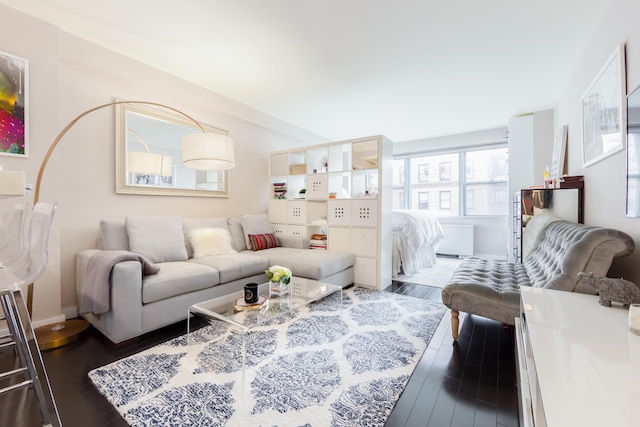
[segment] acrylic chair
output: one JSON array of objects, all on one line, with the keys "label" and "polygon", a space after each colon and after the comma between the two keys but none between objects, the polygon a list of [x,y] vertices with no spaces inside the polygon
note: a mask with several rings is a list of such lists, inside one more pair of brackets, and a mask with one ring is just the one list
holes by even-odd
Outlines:
[{"label": "acrylic chair", "polygon": [[27,202],[25,203],[18,203],[11,207],[4,210],[0,221],[0,265],[8,265],[16,261],[25,255],[27,246],[25,241],[27,220],[31,204]]},{"label": "acrylic chair", "polygon": [[0,379],[22,376],[22,380],[0,389],[0,395],[26,387],[33,390],[44,426],[60,426],[61,422],[32,325],[22,289],[32,283],[44,273],[47,265],[49,236],[55,211],[57,207],[57,203],[37,203],[34,207],[23,239],[26,250],[22,250],[23,256],[13,262],[0,265],[0,300],[10,335],[11,340],[1,346],[14,348],[21,363],[21,367],[0,374]]}]

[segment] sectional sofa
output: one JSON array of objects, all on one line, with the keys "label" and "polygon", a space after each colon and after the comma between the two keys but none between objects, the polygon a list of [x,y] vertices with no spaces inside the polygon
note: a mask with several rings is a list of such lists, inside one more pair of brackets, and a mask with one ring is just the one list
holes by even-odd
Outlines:
[{"label": "sectional sofa", "polygon": [[188,306],[208,299],[225,296],[241,290],[247,282],[266,283],[265,269],[274,264],[290,267],[293,275],[342,286],[353,284],[355,256],[346,252],[309,249],[309,238],[294,236],[275,236],[267,215],[242,215],[238,218],[184,218],[177,216],[131,216],[124,219],[101,221],[97,248],[80,251],[76,257],[76,288],[80,314],[110,340],[114,343],[121,343],[167,325],[186,319]]}]

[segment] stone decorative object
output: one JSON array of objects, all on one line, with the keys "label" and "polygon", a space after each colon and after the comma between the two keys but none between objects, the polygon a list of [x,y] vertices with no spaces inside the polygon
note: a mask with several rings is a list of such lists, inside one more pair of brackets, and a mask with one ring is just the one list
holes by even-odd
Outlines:
[{"label": "stone decorative object", "polygon": [[606,307],[611,307],[613,301],[621,304],[628,309],[631,304],[640,303],[640,290],[636,284],[621,278],[620,279],[596,276],[591,272],[581,272],[577,274],[581,281],[587,285],[595,288],[599,298],[599,303]]}]

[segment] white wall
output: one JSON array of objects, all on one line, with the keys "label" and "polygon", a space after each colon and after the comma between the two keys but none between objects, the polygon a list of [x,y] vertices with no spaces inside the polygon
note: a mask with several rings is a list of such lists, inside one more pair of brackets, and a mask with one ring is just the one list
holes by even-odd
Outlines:
[{"label": "white wall", "polygon": [[585,49],[575,70],[556,106],[554,120],[556,131],[563,125],[568,125],[568,174],[573,175],[585,175],[585,223],[591,225],[605,226],[625,231],[634,238],[637,248],[633,255],[614,262],[610,276],[622,276],[640,284],[640,269],[637,267],[640,261],[640,218],[625,218],[626,196],[626,151],[619,152],[587,168],[582,167],[581,97],[619,43],[626,42],[626,57],[627,93],[631,91],[640,84],[640,2],[636,0],[612,0],[599,26]]},{"label": "white wall", "polygon": [[[505,218],[443,217],[438,219],[444,224],[467,224],[474,225],[474,255],[483,255],[500,259],[507,259],[508,232],[506,216]],[[445,149],[452,149],[506,141],[507,127],[433,138],[398,143],[394,144],[394,156],[407,155]]]},{"label": "white wall", "polygon": [[46,276],[37,283],[34,301],[34,319],[46,322],[57,319],[62,311],[69,317],[76,315],[74,263],[75,252],[94,246],[101,218],[123,218],[128,215],[172,214],[195,217],[235,216],[244,212],[253,213],[266,212],[269,189],[267,175],[267,152],[323,142],[323,138],[287,124],[260,112],[59,30],[59,29],[4,6],[0,6],[0,14],[4,21],[3,33],[21,36],[0,38],[0,50],[28,59],[30,63],[30,159],[0,158],[6,169],[25,170],[28,182],[35,183],[37,171],[47,149],[59,131],[72,119],[85,110],[109,102],[115,98],[151,101],[166,104],[186,112],[201,122],[226,129],[235,142],[236,166],[231,172],[231,197],[227,199],[125,195],[115,194],[115,110],[103,109],[86,116],[67,133],[54,153],[46,169],[40,197],[41,201],[57,200],[60,206],[56,219],[50,250],[51,256]]}]

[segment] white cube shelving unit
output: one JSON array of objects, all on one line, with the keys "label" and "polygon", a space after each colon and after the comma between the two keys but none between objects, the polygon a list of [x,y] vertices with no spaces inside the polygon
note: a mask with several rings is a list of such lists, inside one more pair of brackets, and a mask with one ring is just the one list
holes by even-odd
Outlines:
[{"label": "white cube shelving unit", "polygon": [[[282,198],[282,190],[278,194],[279,198],[269,202],[269,216],[277,234],[300,235],[327,234],[327,249],[346,251],[356,254],[356,263],[354,268],[355,284],[382,290],[391,284],[391,186],[392,142],[382,135],[304,147],[271,153],[270,160],[271,191],[277,188],[286,188],[286,196]],[[299,192],[302,187],[306,189],[305,197],[301,198]]]}]

